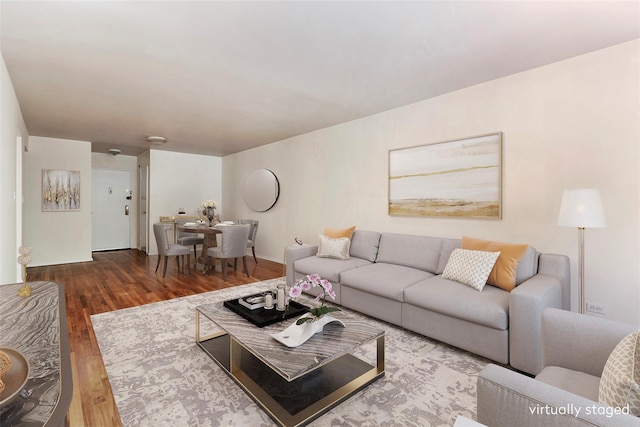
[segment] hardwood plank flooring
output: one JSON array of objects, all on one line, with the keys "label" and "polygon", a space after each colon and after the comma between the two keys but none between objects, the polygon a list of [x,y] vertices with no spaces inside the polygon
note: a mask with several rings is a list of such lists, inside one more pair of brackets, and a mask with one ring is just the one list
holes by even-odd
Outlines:
[{"label": "hardwood plank flooring", "polygon": [[225,288],[284,276],[282,264],[260,259],[255,263],[252,257],[246,257],[250,278],[245,275],[239,262],[237,272],[229,268],[227,282],[222,281],[222,274],[218,272],[205,275],[192,269],[191,275],[177,271],[176,263],[170,260],[165,278],[162,278],[162,264],[155,274],[157,256],[149,256],[138,250],[94,252],[92,262],[28,268],[28,281],[42,280],[58,282],[64,285],[65,289],[74,392],[68,416],[69,426],[106,427],[116,427],[122,425],[90,319],[91,315]]}]

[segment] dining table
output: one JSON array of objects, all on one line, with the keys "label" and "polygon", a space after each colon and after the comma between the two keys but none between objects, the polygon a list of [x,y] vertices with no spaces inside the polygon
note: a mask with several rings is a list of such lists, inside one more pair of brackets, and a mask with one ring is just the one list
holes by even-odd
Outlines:
[{"label": "dining table", "polygon": [[196,270],[206,273],[212,265],[210,258],[207,254],[207,250],[211,247],[217,247],[217,242],[216,235],[222,233],[221,230],[213,226],[209,226],[205,224],[197,224],[193,225],[188,224],[178,225],[177,229],[182,232],[198,234],[204,234],[201,256],[196,259],[195,266]]}]

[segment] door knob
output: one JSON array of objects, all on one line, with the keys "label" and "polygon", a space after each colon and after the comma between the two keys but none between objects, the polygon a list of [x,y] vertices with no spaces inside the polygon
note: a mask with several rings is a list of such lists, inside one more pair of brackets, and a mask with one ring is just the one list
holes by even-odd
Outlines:
[{"label": "door knob", "polygon": [[125,215],[129,215],[129,205],[125,205]]}]

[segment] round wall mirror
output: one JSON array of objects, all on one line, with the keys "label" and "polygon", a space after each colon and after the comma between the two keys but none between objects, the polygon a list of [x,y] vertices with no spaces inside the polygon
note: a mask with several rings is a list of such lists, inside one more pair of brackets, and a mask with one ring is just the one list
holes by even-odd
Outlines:
[{"label": "round wall mirror", "polygon": [[268,210],[274,206],[278,199],[279,195],[279,182],[274,173],[266,169],[258,169],[251,173],[247,178],[244,185],[244,199],[249,208],[258,212],[263,212]]}]

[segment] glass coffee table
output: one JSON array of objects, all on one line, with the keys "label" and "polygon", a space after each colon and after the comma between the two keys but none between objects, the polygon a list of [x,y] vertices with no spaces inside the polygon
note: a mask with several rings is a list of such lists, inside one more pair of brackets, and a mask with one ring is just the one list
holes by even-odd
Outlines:
[{"label": "glass coffee table", "polygon": [[[196,307],[196,342],[274,421],[285,426],[305,425],[384,375],[384,331],[371,327],[361,320],[353,319],[345,312],[333,312],[333,316],[343,321],[346,327],[330,324],[299,347],[288,348],[277,341],[270,335],[281,331],[297,320],[293,319],[259,328],[224,306],[224,302],[220,301]],[[368,343],[375,346],[370,358],[363,358],[360,352],[362,346]]]}]

